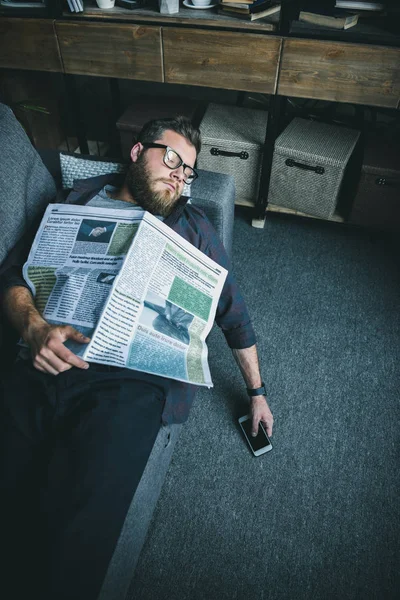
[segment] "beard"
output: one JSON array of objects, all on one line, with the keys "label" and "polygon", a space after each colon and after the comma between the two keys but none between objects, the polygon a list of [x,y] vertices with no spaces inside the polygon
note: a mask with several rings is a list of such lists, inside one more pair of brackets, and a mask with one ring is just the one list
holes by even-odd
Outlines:
[{"label": "beard", "polygon": [[132,162],[126,174],[125,184],[134,201],[145,210],[155,215],[166,217],[170,214],[179,199],[181,195],[178,187],[174,192],[169,189],[159,191],[155,190],[155,185],[158,181],[167,182],[167,178],[152,178],[149,172],[147,162],[143,151],[139,156],[136,162]]}]

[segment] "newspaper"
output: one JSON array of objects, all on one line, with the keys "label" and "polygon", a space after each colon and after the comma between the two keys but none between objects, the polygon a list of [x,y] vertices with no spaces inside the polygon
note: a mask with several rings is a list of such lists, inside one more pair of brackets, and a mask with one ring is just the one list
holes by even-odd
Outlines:
[{"label": "newspaper", "polygon": [[212,387],[206,338],[211,329],[227,271],[197,249],[150,213],[137,209],[109,209],[85,206],[53,204],[46,211],[22,272],[34,295],[36,306],[50,324],[69,324],[92,339],[84,345],[68,340],[66,346],[87,361],[133,369],[190,383]]}]

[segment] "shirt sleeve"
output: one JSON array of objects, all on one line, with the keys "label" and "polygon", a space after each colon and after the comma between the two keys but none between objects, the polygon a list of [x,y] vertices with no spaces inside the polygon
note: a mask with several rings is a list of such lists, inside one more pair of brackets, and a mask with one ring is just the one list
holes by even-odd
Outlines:
[{"label": "shirt sleeve", "polygon": [[218,304],[216,315],[216,323],[221,328],[229,347],[233,349],[241,349],[249,347],[256,343],[256,337],[247,308],[246,304],[238,286],[232,271],[231,263],[221,242],[219,242],[219,246],[210,248],[209,256],[219,264],[227,269],[228,273],[223,288]]},{"label": "shirt sleeve", "polygon": [[[234,277],[230,260],[215,229],[202,210],[191,205],[190,209],[196,221],[195,234],[198,239],[197,245],[194,239],[189,240],[208,256],[228,271],[218,304],[215,321],[222,331],[230,348],[235,349],[241,349],[249,347],[256,343],[256,337],[245,302]],[[200,213],[199,217],[195,213]]]}]

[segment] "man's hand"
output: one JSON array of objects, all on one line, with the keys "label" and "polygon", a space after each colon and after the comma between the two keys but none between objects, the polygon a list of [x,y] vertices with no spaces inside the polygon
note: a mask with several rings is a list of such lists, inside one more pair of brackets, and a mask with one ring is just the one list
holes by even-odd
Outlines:
[{"label": "man's hand", "polygon": [[37,370],[54,375],[70,369],[74,366],[83,369],[87,369],[90,365],[80,358],[64,346],[63,342],[68,339],[72,339],[82,344],[87,343],[91,340],[82,334],[71,326],[59,326],[51,325],[44,321],[40,324],[29,328],[29,331],[25,333],[24,338],[30,347],[34,366]]},{"label": "man's hand", "polygon": [[252,435],[255,436],[258,434],[259,424],[261,421],[264,426],[268,435],[268,436],[272,436],[273,422],[273,417],[266,400],[265,396],[256,396],[250,399],[250,404],[252,420]]},{"label": "man's hand", "polygon": [[51,325],[44,319],[35,306],[32,294],[25,286],[12,286],[4,293],[3,306],[5,314],[11,324],[30,347],[35,368],[43,372],[56,375],[75,366],[82,369],[89,368],[88,364],[64,346],[63,342],[68,339],[72,339],[83,344],[91,340],[70,326],[57,326]]},{"label": "man's hand", "polygon": [[[262,385],[262,379],[260,374],[257,351],[256,344],[250,347],[242,349],[232,349],[233,355],[239,367],[245,381],[247,388],[256,389]],[[256,436],[258,432],[259,423],[262,422],[267,432],[268,436],[272,436],[273,422],[273,417],[266,400],[266,396],[252,396],[250,399],[250,405],[252,421],[252,435]]]}]

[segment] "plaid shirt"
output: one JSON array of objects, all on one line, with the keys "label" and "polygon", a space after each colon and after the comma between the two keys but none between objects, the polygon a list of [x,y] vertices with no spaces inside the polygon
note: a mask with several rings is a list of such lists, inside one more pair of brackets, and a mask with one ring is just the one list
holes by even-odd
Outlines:
[{"label": "plaid shirt", "polygon": [[[245,303],[233,276],[230,261],[216,231],[202,210],[192,204],[187,204],[187,198],[181,198],[171,214],[163,222],[228,271],[216,312],[216,322],[223,332],[229,347],[233,349],[247,348],[255,344],[256,340]],[[168,380],[168,391],[162,417],[163,424],[183,423],[187,419],[198,386],[174,380]],[[121,175],[106,175],[83,180],[75,180],[73,189],[66,198],[67,203],[86,205],[106,184],[121,185]],[[32,234],[27,236],[23,245],[20,244],[8,261],[7,268],[2,275],[0,290],[2,295],[7,288],[17,285],[28,287],[22,276],[21,266],[26,259],[33,238]],[[153,375],[143,374],[125,369],[131,373],[126,375],[153,382],[156,386],[160,381],[160,377]],[[54,202],[64,201],[58,195]],[[161,378],[166,383],[165,378]]]}]

